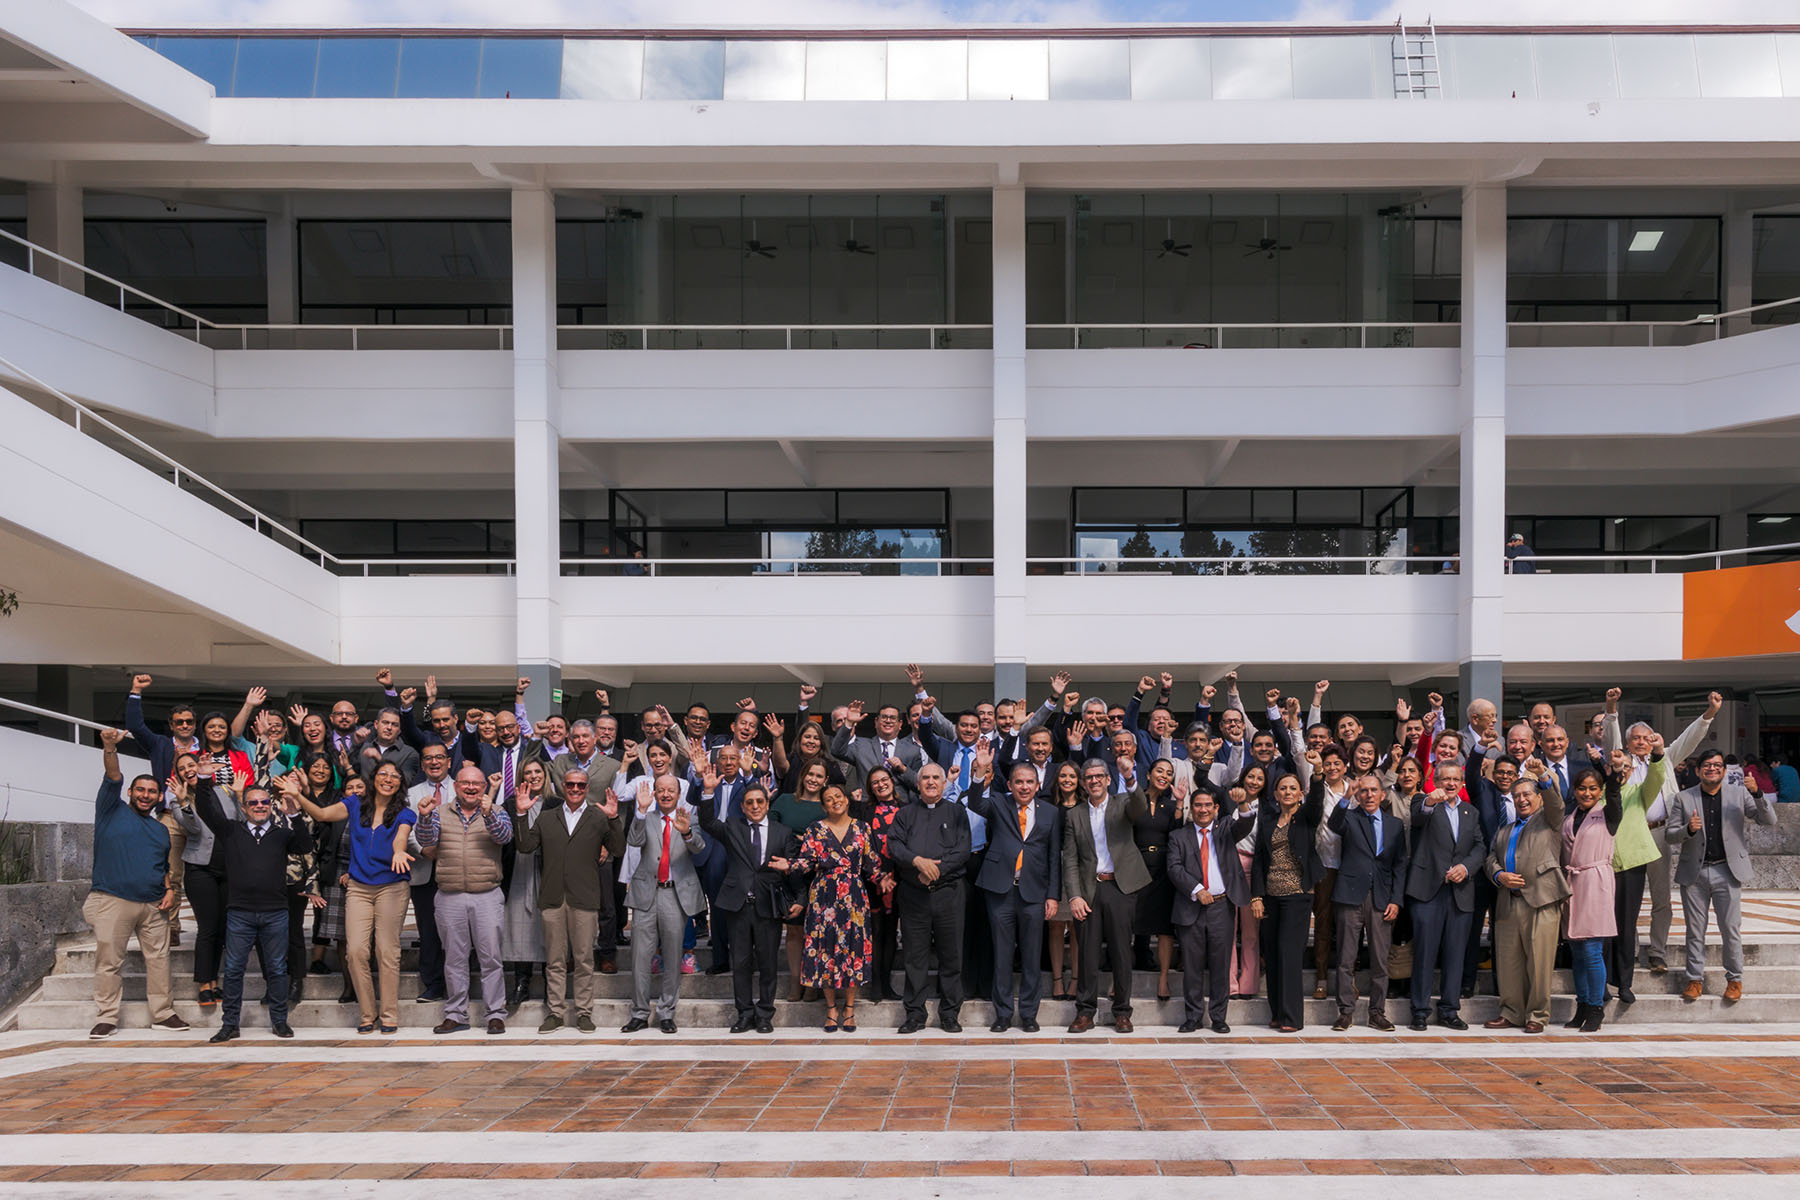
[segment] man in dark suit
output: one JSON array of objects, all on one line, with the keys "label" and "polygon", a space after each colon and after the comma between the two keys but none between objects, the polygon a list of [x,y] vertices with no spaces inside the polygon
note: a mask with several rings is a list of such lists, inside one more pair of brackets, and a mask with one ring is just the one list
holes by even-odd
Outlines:
[{"label": "man in dark suit", "polygon": [[[727,741],[717,747],[710,761],[703,755],[700,761],[703,796],[700,811],[703,818],[710,814],[715,821],[724,822],[737,813],[744,793],[753,781],[753,776],[742,773],[738,747]],[[732,859],[721,839],[709,836],[707,849],[695,863],[710,907],[715,909]],[[705,974],[716,975],[732,970],[731,922],[727,919],[709,920],[712,960]]]},{"label": "man in dark suit", "polygon": [[1133,826],[1146,812],[1146,802],[1134,775],[1127,775],[1125,794],[1113,793],[1112,770],[1107,761],[1096,757],[1083,764],[1081,782],[1086,803],[1071,810],[1063,825],[1063,891],[1075,922],[1079,951],[1076,1017],[1068,1029],[1072,1034],[1092,1030],[1097,1007],[1099,958],[1103,943],[1111,958],[1113,1022],[1117,1033],[1132,1033],[1131,1011],[1132,941],[1136,894],[1149,884],[1151,878],[1136,844]]},{"label": "man in dark suit", "polygon": [[1329,814],[1327,827],[1340,838],[1340,862],[1332,893],[1338,952],[1338,1016],[1333,1028],[1341,1032],[1351,1028],[1356,1002],[1356,957],[1363,935],[1367,935],[1370,972],[1369,1025],[1377,1030],[1392,1031],[1394,1027],[1384,1010],[1388,987],[1387,965],[1393,925],[1400,911],[1402,869],[1405,859],[1405,831],[1400,820],[1383,809],[1385,790],[1375,774],[1363,774],[1353,781],[1349,797]]},{"label": "man in dark suit", "polygon": [[1586,769],[1593,769],[1593,764],[1585,752],[1572,747],[1566,730],[1560,724],[1550,724],[1539,738],[1539,755],[1547,766],[1546,782],[1556,787],[1559,793],[1565,797],[1572,795],[1571,787],[1574,777]]},{"label": "man in dark suit", "polygon": [[1250,904],[1250,891],[1234,844],[1254,827],[1255,815],[1220,814],[1214,795],[1201,789],[1190,794],[1193,824],[1176,828],[1169,836],[1168,871],[1175,894],[1172,916],[1182,946],[1184,1019],[1177,1031],[1187,1034],[1199,1030],[1204,1016],[1217,1034],[1230,1032],[1226,1019],[1230,988],[1230,968],[1236,923],[1236,909]]},{"label": "man in dark suit", "polygon": [[993,953],[992,1002],[995,1010],[991,1033],[1009,1030],[1014,1012],[1012,968],[1016,948],[1021,961],[1017,1009],[1023,1031],[1036,1033],[1042,974],[1041,955],[1043,923],[1056,915],[1062,886],[1060,808],[1038,798],[1037,774],[1027,762],[1015,766],[1004,801],[991,791],[993,760],[991,747],[983,741],[974,767],[979,784],[965,793],[967,807],[987,820],[991,841],[975,882],[985,901]]},{"label": "man in dark suit", "polygon": [[899,809],[889,833],[888,855],[897,877],[896,895],[905,965],[904,1020],[898,1031],[903,1034],[917,1033],[924,1027],[929,966],[934,953],[938,964],[940,1025],[947,1032],[960,1032],[959,1012],[963,997],[962,972],[962,943],[971,839],[967,808],[944,800],[945,772],[936,763],[925,764],[918,772],[920,799]]},{"label": "man in dark suit", "polygon": [[391,762],[399,769],[405,786],[417,782],[421,774],[421,762],[419,752],[401,740],[401,713],[392,707],[382,709],[374,722],[371,739],[359,747],[355,759],[357,770],[366,783],[371,780],[377,768],[384,763]]},{"label": "man in dark suit", "polygon": [[790,875],[767,867],[771,859],[789,860],[798,848],[795,832],[769,815],[770,797],[761,783],[742,784],[726,816],[712,792],[705,796],[700,807],[701,828],[711,841],[722,847],[728,864],[713,904],[715,937],[720,922],[730,925],[730,957],[736,1018],[730,1033],[772,1033],[777,965],[783,919],[799,914],[801,898],[790,890]]},{"label": "man in dark suit", "polygon": [[1438,1022],[1452,1029],[1467,1030],[1467,1023],[1459,1016],[1462,961],[1474,905],[1474,876],[1481,868],[1487,849],[1477,813],[1462,797],[1463,771],[1457,763],[1440,761],[1435,767],[1435,789],[1414,804],[1411,817],[1413,843],[1405,896],[1413,904],[1414,962],[1411,986],[1412,1030],[1427,1030],[1434,973],[1441,967],[1443,976],[1437,1003]]},{"label": "man in dark suit", "polygon": [[875,715],[875,737],[865,738],[856,735],[856,728],[863,715],[862,701],[855,701],[848,707],[848,720],[832,737],[828,753],[846,764],[849,783],[853,790],[863,787],[866,774],[876,766],[886,766],[892,774],[896,785],[910,799],[920,795],[917,774],[925,760],[922,748],[914,741],[901,735],[901,711],[894,705],[883,705]]}]

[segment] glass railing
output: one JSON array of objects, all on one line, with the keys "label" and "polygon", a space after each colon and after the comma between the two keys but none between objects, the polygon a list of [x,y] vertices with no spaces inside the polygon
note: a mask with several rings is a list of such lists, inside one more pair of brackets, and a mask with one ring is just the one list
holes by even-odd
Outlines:
[{"label": "glass railing", "polygon": [[565,557],[561,560],[563,576],[637,578],[740,576],[796,579],[855,576],[919,577],[992,574],[992,559],[957,557],[771,557],[749,558],[627,558],[602,556],[598,557]]},{"label": "glass railing", "polygon": [[[219,97],[573,99],[616,101],[1025,101],[1316,100],[1393,99],[1407,47],[1397,27],[1302,33],[1261,29],[1143,28],[1056,33],[1023,27],[981,34],[918,31],[905,34],[763,33],[754,37],[667,32],[656,36],[424,30],[400,34],[213,34],[137,32],[138,40],[213,85]],[[1625,99],[1800,96],[1800,33],[1643,30],[1606,32],[1456,30],[1439,27],[1429,96],[1447,99],[1590,101]]]},{"label": "glass railing", "polygon": [[1380,348],[1457,347],[1461,328],[1453,323],[1382,322],[1283,322],[1275,323],[1154,324],[1096,323],[1072,324],[1034,324],[1027,328],[1027,347],[1034,349],[1168,348],[1195,349]]},{"label": "glass railing", "polygon": [[648,350],[739,349],[768,350],[841,349],[992,349],[992,327],[988,325],[862,324],[816,325],[562,325],[557,327],[559,349]]}]

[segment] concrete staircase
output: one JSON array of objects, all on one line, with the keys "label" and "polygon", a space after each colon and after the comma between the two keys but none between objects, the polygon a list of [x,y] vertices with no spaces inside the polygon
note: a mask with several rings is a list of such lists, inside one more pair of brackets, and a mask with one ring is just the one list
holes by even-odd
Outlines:
[{"label": "concrete staircase", "polygon": [[[1624,1008],[1609,1004],[1608,1023],[1766,1023],[1800,1021],[1800,936],[1775,934],[1746,942],[1745,997],[1735,1006],[1719,999],[1725,983],[1717,944],[1708,946],[1707,995],[1692,1005],[1679,997],[1685,980],[1678,967],[1660,978],[1640,969],[1636,981],[1637,1004]],[[84,1031],[93,1021],[91,978],[95,952],[91,939],[71,935],[58,944],[54,970],[16,1012],[17,1029]],[[730,976],[698,973],[683,978],[677,1023],[698,1028],[727,1028],[734,1020]],[[357,1006],[337,1003],[343,980],[335,973],[307,977],[305,998],[289,1018],[294,1027],[354,1028]],[[1142,1032],[1182,1021],[1179,972],[1171,975],[1172,1002],[1158,1003],[1154,971],[1134,974],[1134,1022]],[[620,974],[596,976],[595,1020],[601,1031],[615,1029],[629,1017],[629,949],[621,947]],[[219,1023],[219,1007],[197,1004],[190,946],[171,952],[176,1011],[195,1026],[214,1027]],[[411,947],[404,952],[399,1019],[402,1026],[418,1031],[441,1021],[441,1003],[417,1003],[420,987]],[[122,1025],[127,1028],[149,1027],[142,959],[134,944],[127,957]],[[1483,971],[1476,996],[1462,1005],[1463,1017],[1475,1026],[1499,1013],[1490,972]],[[903,1018],[899,1003],[872,1003],[865,997],[858,1002],[859,1025],[868,1030],[897,1026]],[[776,1024],[793,1027],[817,1026],[823,1021],[824,1004],[777,1002]],[[244,1027],[267,1027],[267,1010],[257,1003],[264,989],[254,956],[245,984]],[[1267,1025],[1269,1008],[1261,998],[1230,1003],[1229,1023],[1251,1029]],[[508,1020],[513,1028],[534,1029],[546,1014],[541,973],[534,983],[533,997]],[[1051,1000],[1047,975],[1039,1020],[1046,1030],[1054,1030],[1074,1019],[1074,1003]],[[1557,972],[1552,1017],[1561,1022],[1573,1012],[1572,978],[1567,970]],[[1335,1001],[1306,1000],[1307,1027],[1328,1027],[1336,1016]],[[960,1014],[967,1029],[985,1029],[993,1014],[986,1001],[968,1001]],[[1387,1013],[1404,1027],[1410,1009],[1404,999],[1390,999]],[[1102,975],[1099,1018],[1108,1014],[1108,977]],[[484,1019],[479,1001],[471,1005],[471,1019]],[[703,969],[710,957],[704,946],[696,955]]]}]

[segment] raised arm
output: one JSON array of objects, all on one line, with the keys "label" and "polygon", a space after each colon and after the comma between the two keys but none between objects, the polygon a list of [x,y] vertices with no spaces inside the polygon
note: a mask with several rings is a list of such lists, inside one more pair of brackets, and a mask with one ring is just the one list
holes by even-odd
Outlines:
[{"label": "raised arm", "polygon": [[150,756],[155,757],[162,748],[172,755],[174,742],[169,736],[157,734],[148,728],[143,716],[141,693],[151,685],[152,677],[147,674],[135,674],[133,678],[130,692],[126,698],[125,713],[125,728]]},{"label": "raised arm", "polygon": [[242,741],[251,716],[267,699],[267,690],[259,685],[249,689],[242,705],[230,722],[230,736],[235,741]]},{"label": "raised arm", "polygon": [[1677,763],[1696,753],[1710,731],[1713,722],[1722,708],[1723,700],[1721,693],[1714,691],[1709,694],[1707,709],[1680,734],[1669,747],[1668,753]]}]

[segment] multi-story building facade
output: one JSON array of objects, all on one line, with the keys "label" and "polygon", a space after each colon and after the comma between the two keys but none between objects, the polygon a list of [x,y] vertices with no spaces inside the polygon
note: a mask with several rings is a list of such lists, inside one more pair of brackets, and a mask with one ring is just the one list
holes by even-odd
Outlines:
[{"label": "multi-story building facade", "polygon": [[[19,610],[0,623],[0,653],[45,694],[82,692],[89,667],[145,666],[221,689],[257,679],[336,687],[385,664],[484,685],[528,673],[535,705],[595,685],[714,700],[802,679],[871,696],[909,659],[968,695],[1033,693],[1058,666],[1101,684],[1171,665],[1188,681],[1236,667],[1288,684],[1330,675],[1350,702],[1428,683],[1473,696],[1621,683],[1673,700],[1715,684],[1764,692],[1764,728],[1778,728],[1800,634],[1707,639],[1742,623],[1692,576],[1789,558],[1800,535],[1800,337],[1800,256],[1800,29],[1131,28],[860,31],[117,31],[55,0],[25,0],[0,18],[0,563]],[[1503,547],[1516,531],[1536,555],[1536,574],[1509,574]]]}]

